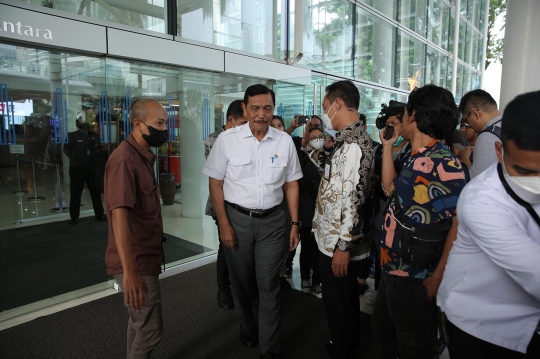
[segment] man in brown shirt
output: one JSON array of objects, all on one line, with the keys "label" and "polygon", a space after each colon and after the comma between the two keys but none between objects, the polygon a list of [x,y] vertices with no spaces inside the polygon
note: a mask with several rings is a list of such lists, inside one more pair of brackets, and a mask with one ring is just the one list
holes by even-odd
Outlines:
[{"label": "man in brown shirt", "polygon": [[159,285],[159,276],[164,257],[163,248],[163,227],[158,189],[153,169],[156,156],[150,151],[150,147],[160,147],[168,138],[166,110],[156,101],[148,98],[142,98],[133,102],[130,114],[133,131],[126,141],[122,142],[109,158],[105,171],[105,185],[104,192],[107,216],[109,220],[108,245],[105,256],[108,274],[113,275],[125,293],[125,301],[129,314],[127,337],[127,357],[141,359],[150,357],[152,351],[160,341],[162,330],[162,320]]}]

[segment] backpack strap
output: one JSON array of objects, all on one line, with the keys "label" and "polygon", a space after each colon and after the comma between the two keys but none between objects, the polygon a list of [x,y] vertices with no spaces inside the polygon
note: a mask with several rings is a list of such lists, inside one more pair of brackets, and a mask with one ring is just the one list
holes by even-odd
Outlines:
[{"label": "backpack strap", "polygon": [[495,125],[501,122],[501,120],[498,120],[498,121],[486,128],[480,132],[479,136],[483,133],[488,132],[493,134],[498,137],[501,142],[502,140],[501,127]]},{"label": "backpack strap", "polygon": [[499,163],[497,167],[497,171],[504,188],[510,197],[516,202],[520,205],[525,208],[535,221],[539,227],[540,225],[540,218],[536,211],[532,207],[529,203],[520,198],[510,187],[507,182],[504,176],[501,163]]}]

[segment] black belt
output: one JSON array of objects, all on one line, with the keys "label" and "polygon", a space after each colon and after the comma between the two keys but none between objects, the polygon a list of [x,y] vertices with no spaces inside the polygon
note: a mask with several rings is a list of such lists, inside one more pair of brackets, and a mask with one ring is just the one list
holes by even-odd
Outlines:
[{"label": "black belt", "polygon": [[227,204],[237,211],[245,215],[247,215],[253,218],[257,218],[261,219],[266,217],[275,212],[279,207],[279,204],[274,207],[270,209],[262,210],[250,210],[235,204],[225,201],[226,205]]}]

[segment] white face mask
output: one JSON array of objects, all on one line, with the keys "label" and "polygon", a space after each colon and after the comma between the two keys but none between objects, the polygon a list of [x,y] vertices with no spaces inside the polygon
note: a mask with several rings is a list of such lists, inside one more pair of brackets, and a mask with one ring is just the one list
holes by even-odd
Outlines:
[{"label": "white face mask", "polygon": [[329,118],[328,114],[334,105],[336,103],[334,102],[327,112],[323,114],[322,115],[321,117],[323,122],[325,125],[326,129],[333,130],[332,124],[332,120],[337,112],[337,110],[332,117],[333,118]]},{"label": "white face mask", "polygon": [[323,149],[325,141],[323,138],[317,138],[309,142],[310,145],[317,150]]},{"label": "white face mask", "polygon": [[504,162],[504,150],[502,153],[503,158],[503,162],[502,167],[504,176],[508,184],[512,190],[516,193],[518,197],[531,204],[540,204],[540,176],[510,176],[507,171]]}]

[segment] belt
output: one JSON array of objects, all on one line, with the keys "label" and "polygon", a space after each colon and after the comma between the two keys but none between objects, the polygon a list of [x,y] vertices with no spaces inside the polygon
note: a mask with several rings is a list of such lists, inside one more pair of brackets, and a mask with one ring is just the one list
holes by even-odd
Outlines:
[{"label": "belt", "polygon": [[266,217],[270,215],[276,211],[279,208],[279,204],[274,207],[270,209],[262,210],[250,210],[235,204],[226,201],[224,202],[237,211],[245,215],[247,215],[253,218],[257,218],[261,219]]}]

